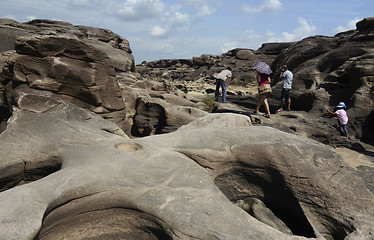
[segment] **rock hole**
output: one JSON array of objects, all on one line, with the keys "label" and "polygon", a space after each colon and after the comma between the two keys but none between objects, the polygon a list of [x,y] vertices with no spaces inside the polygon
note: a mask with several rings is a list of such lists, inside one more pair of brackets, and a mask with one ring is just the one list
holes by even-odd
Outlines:
[{"label": "rock hole", "polygon": [[140,144],[134,143],[120,143],[116,145],[116,148],[123,151],[134,152],[140,150],[144,149],[143,148]]},{"label": "rock hole", "polygon": [[[264,169],[260,169],[241,162],[234,163],[236,164],[231,163],[230,167],[224,172],[219,175],[214,179],[215,183],[221,190],[233,203],[250,198],[258,199],[262,201],[267,208],[290,229],[293,234],[309,238],[315,238],[316,234],[310,223],[304,213],[297,199],[287,185],[282,175],[275,169],[270,168]],[[329,232],[321,233],[329,239],[342,240],[346,238],[348,234],[354,231],[353,227],[338,221],[331,216],[323,216],[324,220],[330,224],[325,226]],[[273,221],[270,226],[277,223]]]},{"label": "rock hole", "polygon": [[[215,183],[227,197],[233,202],[250,197],[254,197],[260,199],[274,214],[280,220],[291,230],[293,234],[310,238],[316,237],[313,229],[297,200],[288,188],[280,174],[269,169],[267,176],[260,176],[264,173],[259,174],[247,168],[240,167],[234,167],[216,177]],[[252,193],[252,195],[248,197],[248,193]]]},{"label": "rock hole", "polygon": [[27,169],[29,168],[26,168],[25,173],[24,180],[26,183],[36,181],[45,177],[51,174],[60,170],[62,166],[63,165],[59,162],[55,161],[49,161],[47,162],[41,166],[33,168]]},{"label": "rock hole", "polygon": [[166,113],[164,108],[160,105],[155,103],[144,102],[140,99],[137,99],[135,108],[136,112],[133,119],[133,124],[131,127],[131,135],[135,137],[143,137],[152,135],[165,133],[165,127],[167,127],[166,117]]},{"label": "rock hole", "polygon": [[8,119],[12,116],[11,115],[10,108],[4,91],[1,87],[1,83],[0,86],[0,133],[4,131],[6,128]]},{"label": "rock hole", "polygon": [[62,166],[61,159],[54,157],[45,161],[34,163],[28,163],[24,165],[23,170],[18,172],[15,170],[12,175],[4,176],[0,178],[0,192],[25,184],[36,181],[45,177],[51,174],[60,170]]},{"label": "rock hole", "polygon": [[76,203],[70,202],[65,205],[73,205],[71,206],[63,206],[62,209],[57,208],[45,217],[40,231],[34,240],[52,240],[75,239],[119,239],[136,240],[140,239],[155,240],[172,240],[172,233],[166,228],[159,223],[157,219],[145,213],[131,209],[119,208],[115,208],[92,210],[87,212],[71,211],[66,212],[64,208],[70,209]]}]

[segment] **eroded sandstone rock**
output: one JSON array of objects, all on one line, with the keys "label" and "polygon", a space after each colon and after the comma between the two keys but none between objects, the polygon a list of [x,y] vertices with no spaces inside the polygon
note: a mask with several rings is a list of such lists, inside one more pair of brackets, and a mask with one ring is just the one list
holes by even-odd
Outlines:
[{"label": "eroded sandstone rock", "polygon": [[[137,137],[170,132],[206,113],[198,109],[195,102],[188,100],[173,86],[164,81],[159,83],[149,80],[139,81],[134,66],[134,62],[128,41],[108,30],[82,26],[75,26],[65,22],[45,20],[34,20],[27,23],[20,23],[2,18],[0,31],[6,43],[1,46],[1,50],[9,50],[1,54],[0,61],[1,74],[0,79],[0,107],[5,110],[1,112],[1,131],[5,128],[7,120],[12,113],[11,107],[13,99],[13,89],[20,85],[55,93],[65,100],[92,111],[119,125],[129,136]],[[185,67],[187,72],[193,61],[182,60],[174,62],[160,60],[159,64],[165,67],[176,63],[178,67]]]},{"label": "eroded sandstone rock", "polygon": [[[5,176],[12,167],[19,166],[19,175],[24,171],[24,166],[36,167],[54,159],[62,168],[39,180],[0,192],[0,228],[2,239],[47,239],[66,237],[125,237],[129,234],[146,239],[302,239],[306,237],[321,239],[325,236],[332,236],[337,239],[359,239],[372,235],[373,209],[373,197],[363,184],[329,147],[311,140],[282,132],[268,127],[251,127],[245,123],[249,117],[233,114],[218,114],[223,122],[199,119],[200,124],[192,123],[172,133],[132,140],[121,134],[118,127],[96,115],[61,100],[60,104],[42,113],[19,108],[7,128],[0,136],[1,176]],[[297,236],[282,233],[255,219],[232,202],[252,195],[262,200]],[[129,221],[130,224],[113,226],[114,219],[121,221]],[[142,229],[154,229],[154,231],[142,231]]]}]

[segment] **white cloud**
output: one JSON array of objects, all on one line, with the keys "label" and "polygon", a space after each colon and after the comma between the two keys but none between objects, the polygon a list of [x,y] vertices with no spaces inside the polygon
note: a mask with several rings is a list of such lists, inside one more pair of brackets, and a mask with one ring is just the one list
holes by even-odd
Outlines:
[{"label": "white cloud", "polygon": [[174,47],[171,43],[167,42],[164,42],[160,44],[156,47],[157,52],[158,51],[162,51],[164,53],[172,53],[174,51]]},{"label": "white cloud", "polygon": [[229,51],[238,47],[239,46],[239,42],[237,41],[233,41],[235,42],[227,42],[223,44],[220,48],[220,51],[223,53],[225,53]]},{"label": "white cloud", "polygon": [[188,5],[192,6],[196,8],[200,8],[202,6],[207,5],[212,2],[212,3],[217,1],[211,0],[180,0],[183,2],[187,5]]},{"label": "white cloud", "polygon": [[245,31],[240,34],[239,33],[238,39],[240,42],[247,43],[255,41],[257,42],[261,37],[261,35],[255,33],[255,31],[251,30],[245,30]]},{"label": "white cloud", "polygon": [[187,5],[191,6],[197,10],[196,17],[202,17],[211,15],[215,13],[216,11],[216,6],[217,6],[221,4],[219,1],[215,0],[180,0],[183,2]]},{"label": "white cloud", "polygon": [[188,14],[184,14],[177,11],[178,12],[168,13],[163,17],[164,26],[162,27],[161,28],[158,24],[150,30],[150,35],[156,37],[163,37],[161,38],[167,37],[171,34],[172,34],[178,31],[188,31],[188,26],[190,21],[190,17]]},{"label": "white cloud", "polygon": [[244,5],[243,7],[243,11],[246,12],[260,12],[273,11],[277,11],[282,9],[282,2],[281,4],[280,0],[264,0],[262,5],[259,6],[254,8],[248,5]]},{"label": "white cloud", "polygon": [[271,31],[267,31],[266,34],[267,39],[275,39],[276,38],[276,34],[275,33]]},{"label": "white cloud", "polygon": [[270,42],[288,42],[300,40],[306,37],[308,37],[316,34],[317,32],[317,27],[313,25],[310,25],[304,18],[300,18],[298,19],[299,25],[296,29],[294,29],[292,33],[286,32],[282,32],[282,36],[280,38],[275,36],[275,34],[271,32],[267,32],[268,40]]},{"label": "white cloud", "polygon": [[346,26],[341,26],[341,25],[337,27],[333,30],[333,33],[337,33],[346,31],[354,29],[356,29],[356,23],[361,20],[357,18],[354,19],[348,22]]},{"label": "white cloud", "polygon": [[129,21],[136,21],[140,20],[153,18],[162,16],[164,12],[164,4],[162,1],[158,0],[126,0],[124,3],[119,6],[117,10],[117,14],[123,19]]},{"label": "white cloud", "polygon": [[117,11],[119,8],[117,3],[116,3],[111,0],[104,1],[100,0],[60,0],[60,1],[62,5],[64,1],[67,1],[66,4],[68,10],[71,11],[75,11],[73,12],[79,11],[80,15],[84,13],[85,12],[91,12],[94,14],[90,17],[93,17],[99,13],[106,13],[107,9],[111,9],[109,8],[116,9],[113,11]]},{"label": "white cloud", "polygon": [[215,13],[215,9],[211,7],[210,7],[207,5],[203,5],[199,10],[197,14],[198,17],[208,16],[213,14]]},{"label": "white cloud", "polygon": [[70,0],[68,3],[68,5],[72,6],[76,6],[80,7],[84,6],[88,6],[90,2],[88,1],[90,0]]},{"label": "white cloud", "polygon": [[168,34],[168,29],[160,27],[161,26],[156,26],[152,28],[150,32],[151,36],[158,37],[162,37],[166,36],[167,32]]},{"label": "white cloud", "polygon": [[188,14],[184,14],[179,12],[175,12],[173,17],[170,19],[173,25],[180,25],[178,26],[184,25],[189,23],[190,19],[189,15]]},{"label": "white cloud", "polygon": [[244,48],[255,49],[259,47],[259,42],[263,43],[265,41],[265,36],[256,33],[255,31],[251,30],[245,30],[245,31],[237,33],[232,36],[231,41],[230,40],[223,43],[219,48],[219,50],[223,53],[225,53],[233,49],[238,48]]}]

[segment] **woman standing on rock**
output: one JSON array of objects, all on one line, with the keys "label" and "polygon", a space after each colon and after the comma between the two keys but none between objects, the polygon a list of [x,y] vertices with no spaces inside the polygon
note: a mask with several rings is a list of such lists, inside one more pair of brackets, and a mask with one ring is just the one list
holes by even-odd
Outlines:
[{"label": "woman standing on rock", "polygon": [[271,88],[270,88],[270,92],[268,91],[261,92],[261,86],[263,86],[266,84],[270,85],[268,86],[270,87],[271,80],[269,75],[265,73],[262,73],[258,71],[257,78],[257,82],[259,85],[259,94],[257,100],[257,106],[255,111],[253,112],[256,114],[258,114],[261,103],[263,100],[266,110],[267,113],[263,115],[264,117],[269,118],[270,118],[270,112],[268,102],[266,96],[267,94],[271,93]]}]

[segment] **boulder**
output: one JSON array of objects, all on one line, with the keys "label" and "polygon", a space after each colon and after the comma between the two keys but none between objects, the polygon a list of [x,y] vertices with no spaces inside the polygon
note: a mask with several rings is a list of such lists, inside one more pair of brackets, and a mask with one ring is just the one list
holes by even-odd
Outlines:
[{"label": "boulder", "polygon": [[0,48],[2,52],[0,62],[0,85],[1,93],[0,108],[4,110],[1,115],[0,132],[6,127],[6,120],[11,114],[12,96],[11,92],[14,87],[24,83],[31,88],[54,92],[58,94],[66,100],[100,114],[118,124],[125,129],[126,125],[122,117],[125,113],[125,106],[117,78],[122,73],[130,73],[134,71],[134,61],[128,41],[108,30],[93,27],[75,26],[66,22],[36,19],[26,23],[20,23],[7,19],[0,19],[1,44]]},{"label": "boulder", "polygon": [[70,101],[80,106],[89,108],[91,110],[98,113],[106,113],[110,111],[116,111],[123,110],[125,106],[123,102],[121,92],[115,77],[115,71],[109,58],[102,52],[73,38],[44,36],[42,37],[21,37],[16,40],[16,48],[18,55],[14,60],[12,68],[13,82],[25,83],[31,87],[37,89],[51,91],[61,95]]},{"label": "boulder", "polygon": [[50,20],[36,19],[25,23],[21,23],[8,19],[0,19],[0,40],[0,51],[14,50],[15,48],[16,38],[23,36],[33,36],[37,35],[46,36],[61,36],[78,39],[82,41],[86,44],[91,45],[95,48],[107,54],[112,61],[117,71],[134,71],[135,64],[128,41],[122,37],[108,30],[99,28],[84,26],[75,26],[67,22]]},{"label": "boulder", "polygon": [[252,56],[253,54],[251,50],[247,50],[243,49],[244,50],[239,50],[236,55],[237,58],[241,60],[249,60]]}]

